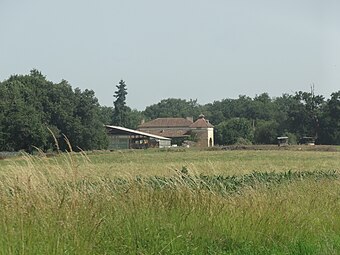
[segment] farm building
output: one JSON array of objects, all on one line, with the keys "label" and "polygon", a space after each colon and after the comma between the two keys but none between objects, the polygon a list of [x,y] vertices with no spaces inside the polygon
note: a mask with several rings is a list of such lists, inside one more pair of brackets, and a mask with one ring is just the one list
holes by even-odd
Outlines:
[{"label": "farm building", "polygon": [[308,145],[315,145],[315,137],[311,137],[306,136],[302,137],[299,141],[299,144]]},{"label": "farm building", "polygon": [[289,144],[289,138],[286,136],[280,136],[282,137],[277,137],[278,146],[288,146]]},{"label": "farm building", "polygon": [[205,119],[204,115],[200,115],[198,119],[194,122],[192,118],[159,118],[143,123],[139,125],[138,130],[152,134],[166,137],[171,139],[173,144],[182,145],[186,141],[190,141],[194,142],[195,146],[200,147],[214,147],[214,127],[209,121]]},{"label": "farm building", "polygon": [[151,134],[147,133],[122,127],[116,126],[105,125],[106,130],[109,138],[109,143],[108,150],[121,149],[135,149],[156,148],[162,148],[171,146],[171,139],[164,137]]}]

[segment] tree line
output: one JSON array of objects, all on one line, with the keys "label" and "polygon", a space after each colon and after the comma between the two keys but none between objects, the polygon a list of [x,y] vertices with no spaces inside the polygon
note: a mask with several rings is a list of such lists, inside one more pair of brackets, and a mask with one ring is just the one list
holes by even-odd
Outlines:
[{"label": "tree line", "polygon": [[[143,119],[148,120],[163,117],[192,117],[196,119],[202,112],[215,127],[215,143],[221,145],[241,142],[246,143],[265,144],[276,143],[276,136],[288,136],[291,143],[297,143],[301,136],[311,136],[316,138],[317,143],[324,144],[340,144],[340,91],[332,93],[329,100],[320,95],[315,95],[313,89],[309,92],[300,91],[293,94],[284,94],[280,97],[272,98],[266,93],[258,95],[253,98],[243,95],[236,99],[225,99],[202,105],[198,104],[197,100],[190,100],[170,98],[161,100],[159,103],[148,106],[141,112],[126,105],[127,87],[124,81],[120,81],[113,90],[113,106],[101,106],[95,96],[94,91],[86,89],[82,91],[78,88],[73,89],[66,79],[57,84],[50,81],[37,70],[33,70],[27,75],[13,75],[0,83],[0,151],[13,151],[24,150],[30,152],[36,147],[45,151],[57,149],[56,140],[60,150],[66,150],[71,143],[74,150],[82,150],[105,149],[108,143],[103,124],[111,124],[136,129]],[[65,138],[69,141],[68,145]]]},{"label": "tree line", "polygon": [[203,105],[199,105],[196,100],[171,99],[165,99],[158,103],[147,107],[143,112],[144,116],[151,119],[170,116],[175,117],[180,117],[193,116],[195,120],[202,113],[215,127],[215,144],[223,145],[228,144],[234,144],[240,142],[244,143],[263,144],[276,144],[278,136],[287,136],[291,144],[299,143],[300,138],[307,136],[315,138],[318,144],[329,144],[340,145],[340,91],[332,93],[330,98],[326,100],[323,95],[314,95],[314,87],[311,91],[307,92],[298,91],[293,94],[284,94],[279,97],[271,98],[267,93],[263,93],[252,98],[248,96],[242,95],[235,99],[224,99]]}]

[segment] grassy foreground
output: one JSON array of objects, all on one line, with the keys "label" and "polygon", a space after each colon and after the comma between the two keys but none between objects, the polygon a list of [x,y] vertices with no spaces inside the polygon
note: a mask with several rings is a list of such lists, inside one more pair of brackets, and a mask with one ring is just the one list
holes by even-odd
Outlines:
[{"label": "grassy foreground", "polygon": [[149,151],[131,151],[102,154],[77,155],[65,154],[55,158],[34,157],[28,156],[18,159],[0,161],[0,254],[340,254],[340,152],[254,151]]}]

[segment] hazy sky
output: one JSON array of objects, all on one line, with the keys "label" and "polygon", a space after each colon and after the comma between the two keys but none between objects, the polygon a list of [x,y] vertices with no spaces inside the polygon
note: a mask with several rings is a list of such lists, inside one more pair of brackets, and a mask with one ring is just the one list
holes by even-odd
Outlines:
[{"label": "hazy sky", "polygon": [[128,88],[127,102],[129,106],[140,110],[165,98],[197,99],[202,104],[225,98],[237,98],[241,93],[252,97],[266,91],[272,96],[279,96],[283,93],[292,93],[300,90],[309,91],[311,84],[315,83],[315,92],[329,97],[330,93],[340,90],[340,0],[169,0],[92,0],[0,0],[0,81],[5,80],[12,74],[26,74],[35,67],[55,83],[65,79],[74,87],[93,89],[101,104],[112,106],[113,94],[120,79],[125,80]]}]

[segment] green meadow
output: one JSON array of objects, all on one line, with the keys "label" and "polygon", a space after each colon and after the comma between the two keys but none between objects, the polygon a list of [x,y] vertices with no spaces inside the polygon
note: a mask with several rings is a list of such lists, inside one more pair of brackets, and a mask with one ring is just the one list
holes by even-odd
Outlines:
[{"label": "green meadow", "polygon": [[66,153],[51,157],[42,153],[34,156],[26,155],[0,160],[0,254],[281,254],[340,254],[340,153],[338,149],[328,151],[306,150],[299,148],[291,150],[199,150],[176,148],[178,149],[132,150],[108,152]]}]

